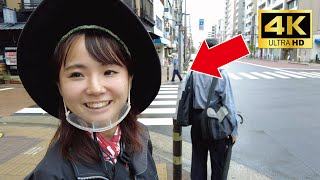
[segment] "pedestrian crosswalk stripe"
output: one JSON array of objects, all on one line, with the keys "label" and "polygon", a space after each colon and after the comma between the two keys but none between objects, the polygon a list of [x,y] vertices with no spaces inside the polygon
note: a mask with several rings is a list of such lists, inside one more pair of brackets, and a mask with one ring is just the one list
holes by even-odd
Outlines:
[{"label": "pedestrian crosswalk stripe", "polygon": [[161,85],[161,87],[166,88],[178,88],[180,86],[178,85]]},{"label": "pedestrian crosswalk stripe", "polygon": [[160,91],[169,91],[178,90],[178,88],[173,87],[175,88],[164,88],[160,87]]},{"label": "pedestrian crosswalk stripe", "polygon": [[159,91],[158,95],[159,94],[178,94],[178,91]]},{"label": "pedestrian crosswalk stripe", "polygon": [[171,118],[138,118],[138,121],[144,124],[145,125],[173,125],[173,119]]},{"label": "pedestrian crosswalk stripe", "polygon": [[238,80],[243,79],[237,76],[233,73],[228,73],[229,77],[233,79]]},{"label": "pedestrian crosswalk stripe", "polygon": [[241,73],[237,73],[247,78],[252,79],[260,79],[256,77],[246,73],[242,72],[239,72]]},{"label": "pedestrian crosswalk stripe", "polygon": [[314,78],[320,78],[319,76],[311,74],[307,72],[289,72],[292,73],[300,75],[307,77]]},{"label": "pedestrian crosswalk stripe", "polygon": [[302,79],[303,78],[307,78],[305,77],[296,75],[285,72],[279,71],[274,71],[277,73],[281,74],[292,77]]},{"label": "pedestrian crosswalk stripe", "polygon": [[167,101],[163,100],[165,101],[154,101],[150,104],[153,105],[176,105],[177,103],[177,101]]},{"label": "pedestrian crosswalk stripe", "polygon": [[251,74],[255,74],[253,75],[259,76],[266,79],[273,79],[275,78],[270,76],[257,72],[251,72]]},{"label": "pedestrian crosswalk stripe", "polygon": [[41,108],[25,108],[16,112],[18,114],[44,114],[48,113]]},{"label": "pedestrian crosswalk stripe", "polygon": [[320,73],[314,72],[308,72],[308,73],[317,77],[320,77]]},{"label": "pedestrian crosswalk stripe", "polygon": [[176,108],[148,108],[144,110],[141,114],[174,114],[176,110]]},{"label": "pedestrian crosswalk stripe", "polygon": [[285,76],[271,72],[263,72],[263,73],[273,76],[278,77],[284,79],[290,79],[290,77]]},{"label": "pedestrian crosswalk stripe", "polygon": [[177,99],[177,96],[179,95],[157,95],[155,99]]}]

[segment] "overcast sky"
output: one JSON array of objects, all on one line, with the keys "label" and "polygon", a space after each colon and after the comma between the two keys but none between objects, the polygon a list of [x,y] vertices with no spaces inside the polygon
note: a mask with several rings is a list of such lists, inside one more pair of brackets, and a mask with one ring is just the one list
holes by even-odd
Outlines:
[{"label": "overcast sky", "polygon": [[[187,4],[187,14],[190,14],[191,22],[191,29],[193,37],[194,42],[194,46],[197,47],[201,41],[201,44],[206,37],[207,37],[209,29],[210,31],[212,26],[213,25],[217,24],[219,19],[222,19],[224,16],[225,1],[223,0],[186,0]],[[199,19],[204,19],[204,28],[206,28],[202,31],[199,30]],[[189,18],[187,18],[187,21],[189,21]]]}]

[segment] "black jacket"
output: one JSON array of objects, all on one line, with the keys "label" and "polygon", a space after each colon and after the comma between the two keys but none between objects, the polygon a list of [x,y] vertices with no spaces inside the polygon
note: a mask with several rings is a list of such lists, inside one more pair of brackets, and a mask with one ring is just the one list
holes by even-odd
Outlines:
[{"label": "black jacket", "polygon": [[[24,179],[31,180],[60,180],[83,179],[102,179],[109,180],[108,176],[106,173],[106,167],[101,163],[92,164],[84,163],[80,163],[63,159],[62,155],[60,153],[60,144],[56,143],[52,147],[45,156],[35,169]],[[134,175],[134,179],[158,180],[158,177],[156,169],[155,163],[152,157],[152,144],[151,144],[149,132],[147,130],[140,136],[143,143],[143,151],[140,153],[130,154],[130,173]]]}]

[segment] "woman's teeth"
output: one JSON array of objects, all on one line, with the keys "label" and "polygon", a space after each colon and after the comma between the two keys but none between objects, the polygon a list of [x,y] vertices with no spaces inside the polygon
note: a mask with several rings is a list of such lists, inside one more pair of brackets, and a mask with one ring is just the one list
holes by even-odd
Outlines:
[{"label": "woman's teeth", "polygon": [[109,101],[104,101],[106,102],[92,103],[87,103],[85,104],[87,107],[96,109],[101,108],[106,106],[111,102]]}]

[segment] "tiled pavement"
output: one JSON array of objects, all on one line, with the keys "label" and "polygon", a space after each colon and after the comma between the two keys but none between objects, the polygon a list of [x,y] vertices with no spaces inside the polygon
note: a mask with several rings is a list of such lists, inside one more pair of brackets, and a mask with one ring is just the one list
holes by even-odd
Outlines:
[{"label": "tiled pavement", "polygon": [[[7,124],[5,123],[0,125],[0,132],[4,134],[0,139],[0,180],[18,180],[22,179],[32,171],[43,157],[45,155],[46,151],[51,139],[54,134],[56,129],[56,125],[26,124]],[[153,155],[155,160],[159,177],[160,180],[173,179],[172,174],[172,163],[164,159],[157,155]],[[182,179],[189,180],[189,173],[183,170]]]},{"label": "tiled pavement", "polygon": [[0,130],[4,135],[0,140],[0,179],[7,180],[23,179],[26,175],[32,171],[43,157],[49,144],[49,142],[54,133],[55,127],[44,126],[42,125],[37,126],[25,124],[1,124]]}]

